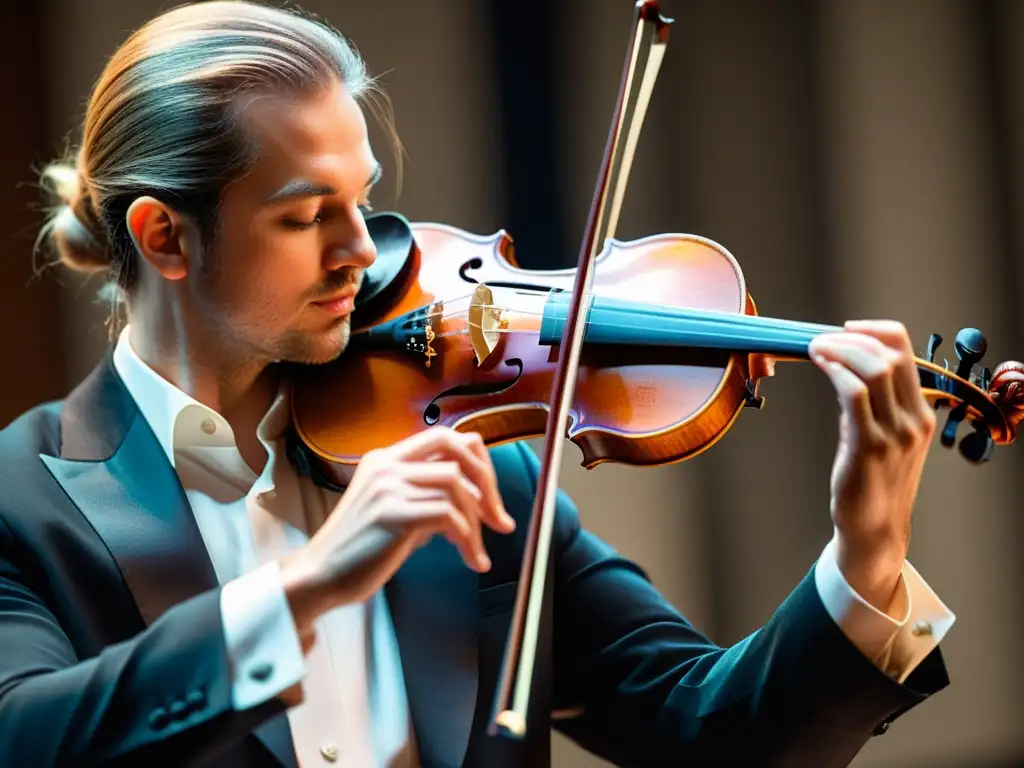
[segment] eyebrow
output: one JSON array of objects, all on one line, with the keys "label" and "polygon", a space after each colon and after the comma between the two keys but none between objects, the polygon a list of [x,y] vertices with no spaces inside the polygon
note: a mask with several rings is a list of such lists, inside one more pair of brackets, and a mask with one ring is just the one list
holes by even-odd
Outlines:
[{"label": "eyebrow", "polygon": [[[295,179],[290,181],[266,199],[266,204],[273,204],[286,200],[297,198],[336,195],[337,191],[333,186],[317,185],[306,179]],[[364,187],[371,187],[377,184],[381,179],[383,170],[381,164],[377,162]]]}]

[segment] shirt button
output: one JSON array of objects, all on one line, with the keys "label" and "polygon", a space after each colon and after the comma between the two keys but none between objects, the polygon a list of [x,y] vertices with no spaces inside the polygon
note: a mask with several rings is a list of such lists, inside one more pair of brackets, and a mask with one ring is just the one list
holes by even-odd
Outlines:
[{"label": "shirt button", "polygon": [[339,755],[339,749],[333,744],[328,743],[320,747],[320,751],[325,760],[332,763],[336,761]]},{"label": "shirt button", "polygon": [[932,634],[933,630],[931,623],[925,621],[921,621],[916,623],[912,629],[912,634],[917,637],[924,636],[929,636]]},{"label": "shirt button", "polygon": [[207,418],[202,421],[200,426],[203,432],[209,435],[213,435],[216,431],[216,424],[213,419]]}]

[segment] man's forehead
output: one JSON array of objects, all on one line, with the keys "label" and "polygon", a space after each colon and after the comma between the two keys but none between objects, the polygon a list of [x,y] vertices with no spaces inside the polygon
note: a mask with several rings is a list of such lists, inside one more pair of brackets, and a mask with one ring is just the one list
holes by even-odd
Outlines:
[{"label": "man's forehead", "polygon": [[334,146],[357,146],[367,140],[367,125],[361,107],[345,88],[339,86],[326,90],[319,90],[311,94],[274,93],[253,95],[242,105],[241,116],[247,130],[254,133],[261,143],[299,145],[312,148],[328,143]]},{"label": "man's forehead", "polygon": [[255,98],[245,105],[243,112],[246,128],[259,148],[258,169],[274,175],[292,176],[301,171],[308,173],[337,173],[365,175],[377,164],[370,149],[365,118],[358,104],[344,88],[339,87],[331,91],[303,96],[272,95]]}]

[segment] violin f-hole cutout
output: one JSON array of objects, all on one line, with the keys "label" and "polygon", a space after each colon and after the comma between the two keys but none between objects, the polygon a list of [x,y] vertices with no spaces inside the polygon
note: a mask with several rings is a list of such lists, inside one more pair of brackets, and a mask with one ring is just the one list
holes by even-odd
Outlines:
[{"label": "violin f-hole cutout", "polygon": [[504,361],[505,365],[517,369],[512,378],[494,382],[462,384],[446,389],[433,398],[423,410],[423,420],[428,426],[433,426],[440,422],[442,414],[442,409],[438,402],[448,398],[464,396],[474,397],[500,394],[507,391],[517,384],[523,374],[523,363],[521,359],[513,358]]},{"label": "violin f-hole cutout", "polygon": [[[488,280],[487,285],[497,288],[506,288],[516,290],[545,293],[549,293],[553,290],[551,286],[536,284],[502,281],[494,281]],[[460,278],[469,284],[476,285],[481,284],[478,280],[468,274],[469,271],[482,268],[484,262],[479,257],[475,257],[463,263],[458,270]]]}]

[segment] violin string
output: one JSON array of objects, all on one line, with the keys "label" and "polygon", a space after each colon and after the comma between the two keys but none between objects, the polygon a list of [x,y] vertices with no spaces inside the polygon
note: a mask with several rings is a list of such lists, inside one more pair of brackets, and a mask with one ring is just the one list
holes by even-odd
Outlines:
[{"label": "violin string", "polygon": [[[719,324],[729,328],[743,328],[753,330],[768,330],[773,332],[787,330],[810,334],[809,338],[823,332],[839,331],[843,328],[829,325],[751,315],[710,310],[685,308],[661,304],[644,304],[642,314],[654,317],[666,315],[674,319],[689,320],[706,325]],[[518,316],[544,318],[544,313],[530,310],[517,310],[493,304],[479,305],[483,310],[496,310]],[[441,310],[425,313],[424,318],[443,320],[466,314],[472,308],[449,310],[442,306]],[[613,306],[599,308],[602,315],[623,314],[630,317],[636,317],[638,311],[627,306],[622,308]],[[466,296],[446,302],[446,304],[456,303],[473,298]],[[624,327],[617,324],[611,327]]]},{"label": "violin string", "polygon": [[[788,342],[806,346],[821,331],[805,328],[777,328],[763,324],[754,328],[754,330],[770,331],[769,335],[751,339],[751,351],[757,351],[758,342],[771,343]],[[729,338],[729,332],[751,330],[741,323],[731,323],[726,320],[717,320],[699,321],[701,327],[693,332],[706,338],[708,334],[718,334]],[[498,335],[515,334],[525,334],[540,335],[540,328],[496,328],[484,332]],[[470,328],[480,329],[480,324],[469,322],[468,327],[438,332],[436,338],[446,338],[470,335]],[[635,325],[597,320],[591,321],[591,325],[596,328],[620,330],[635,328]],[[457,311],[443,314],[443,319],[452,318],[467,312]],[[728,345],[705,344],[696,346],[709,346],[713,348],[724,348]],[[519,315],[539,316],[540,313],[523,312]]]}]

